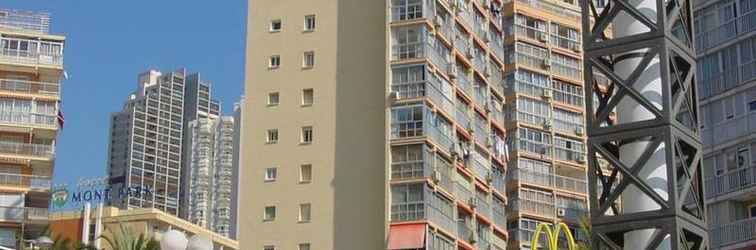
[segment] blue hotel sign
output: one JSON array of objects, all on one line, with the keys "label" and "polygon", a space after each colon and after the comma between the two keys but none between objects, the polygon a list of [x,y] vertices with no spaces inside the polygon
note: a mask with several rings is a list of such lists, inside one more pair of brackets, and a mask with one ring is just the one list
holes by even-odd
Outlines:
[{"label": "blue hotel sign", "polygon": [[105,202],[115,200],[121,200],[127,197],[133,197],[137,198],[144,197],[151,197],[154,191],[150,188],[145,186],[137,186],[125,187],[114,189],[109,186],[107,177],[100,177],[102,178],[80,179],[76,186],[76,190],[69,189],[67,184],[54,187],[51,195],[51,199],[54,207],[61,208],[69,204],[77,204],[91,202]]}]

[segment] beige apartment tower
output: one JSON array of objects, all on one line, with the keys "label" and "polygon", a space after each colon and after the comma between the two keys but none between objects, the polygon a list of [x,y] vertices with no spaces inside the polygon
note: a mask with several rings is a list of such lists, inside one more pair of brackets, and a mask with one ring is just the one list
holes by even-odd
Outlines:
[{"label": "beige apartment tower", "polygon": [[35,239],[48,224],[48,211],[58,132],[64,123],[60,112],[61,84],[64,75],[63,60],[65,37],[49,33],[50,16],[46,13],[0,9],[0,248],[20,249],[26,240]]},{"label": "beige apartment tower", "polygon": [[410,249],[477,250],[530,249],[529,239],[538,223],[567,222],[579,238],[578,222],[586,213],[584,110],[579,12],[576,1],[530,0],[321,0],[305,1],[283,0],[249,0],[246,75],[241,167],[239,238],[241,248],[269,250],[286,249]]}]

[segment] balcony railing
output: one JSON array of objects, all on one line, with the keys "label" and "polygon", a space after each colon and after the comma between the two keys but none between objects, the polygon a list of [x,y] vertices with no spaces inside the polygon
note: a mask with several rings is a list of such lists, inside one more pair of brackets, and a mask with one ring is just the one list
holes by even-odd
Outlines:
[{"label": "balcony railing", "polygon": [[505,208],[503,207],[498,208],[494,207],[492,215],[494,223],[495,224],[500,228],[506,228],[507,224],[507,222]]},{"label": "balcony railing", "polygon": [[29,143],[21,143],[4,141],[0,141],[0,153],[13,154],[18,155],[40,157],[54,157],[54,147],[50,145],[46,145]]},{"label": "balcony railing", "polygon": [[488,162],[488,159],[478,154],[475,150],[472,154],[471,160],[469,160],[470,167],[472,168],[474,174],[479,178],[484,179],[491,173],[490,162]]},{"label": "balcony railing", "polygon": [[544,30],[536,29],[536,28],[518,24],[514,24],[515,35],[522,36],[535,40],[543,42],[547,42],[548,40],[548,33]]},{"label": "balcony railing", "polygon": [[5,206],[0,208],[0,221],[7,222],[13,222],[20,223],[30,221],[44,221],[48,220],[49,211],[48,208],[21,207],[11,207]]},{"label": "balcony railing", "polygon": [[39,126],[53,128],[57,128],[57,117],[53,115],[47,115],[37,114],[25,112],[7,112],[3,111],[5,112],[0,112],[0,123],[4,123],[9,124],[25,126]]},{"label": "balcony railing", "polygon": [[509,205],[510,211],[518,211],[537,215],[550,218],[555,216],[556,207],[553,203],[549,203],[536,201],[520,198],[515,197],[509,201]]},{"label": "balcony railing", "polygon": [[756,218],[752,218],[743,220],[723,225],[710,229],[711,239],[711,247],[717,248],[729,245],[748,241],[752,240],[756,240]]},{"label": "balcony railing", "polygon": [[24,94],[31,94],[53,96],[58,96],[60,93],[60,84],[56,83],[51,83],[30,81],[20,80],[4,79],[0,79],[0,91],[7,91]]},{"label": "balcony railing", "polygon": [[430,75],[429,80],[403,83],[396,84],[392,84],[392,90],[397,92],[397,99],[401,100],[422,97],[428,97],[437,105],[442,109],[449,114],[452,114],[454,105],[452,101],[440,91],[440,80]]},{"label": "balcony railing", "polygon": [[756,186],[756,166],[752,166],[750,167],[732,171],[723,175],[710,178],[707,179],[705,184],[706,190],[706,198],[710,199],[727,194],[744,190]]},{"label": "balcony railing", "polygon": [[489,127],[486,121],[478,117],[473,118],[474,133],[475,141],[476,141],[482,145],[486,145],[486,143],[489,133]]},{"label": "balcony railing", "polygon": [[464,242],[470,243],[473,236],[472,229],[468,222],[462,220],[458,220],[457,223],[457,237],[461,240],[466,241]]},{"label": "balcony railing", "polygon": [[492,185],[495,190],[502,194],[506,194],[506,181],[504,177],[500,175],[494,174],[493,177]]},{"label": "balcony railing", "polygon": [[466,204],[473,196],[472,191],[467,187],[463,184],[457,181],[456,183],[455,181],[454,195],[458,200]]},{"label": "balcony railing", "polygon": [[582,75],[581,71],[580,66],[575,65],[571,65],[567,63],[563,63],[552,59],[551,62],[552,68],[552,72],[557,75],[576,80],[582,80]]},{"label": "balcony railing", "polygon": [[37,189],[42,190],[47,190],[51,189],[52,181],[51,177],[39,176],[32,175],[10,174],[0,174],[0,186]]},{"label": "balcony railing", "polygon": [[579,179],[568,177],[555,175],[554,183],[556,188],[570,191],[583,194],[587,194],[587,185],[586,181]]},{"label": "balcony railing", "polygon": [[63,55],[53,55],[41,54],[34,52],[23,51],[19,50],[7,49],[0,49],[0,62],[10,63],[29,64],[48,65],[61,66],[63,63]]},{"label": "balcony railing", "polygon": [[574,51],[578,51],[582,49],[580,41],[575,39],[572,39],[555,34],[551,33],[551,42],[552,44],[562,48]]}]

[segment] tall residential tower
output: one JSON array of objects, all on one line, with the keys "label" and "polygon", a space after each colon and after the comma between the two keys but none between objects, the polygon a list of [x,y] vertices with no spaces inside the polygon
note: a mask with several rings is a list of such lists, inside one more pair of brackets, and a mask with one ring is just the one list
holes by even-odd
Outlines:
[{"label": "tall residential tower", "polygon": [[49,34],[50,16],[46,13],[42,13],[0,9],[0,212],[0,246],[16,249],[20,248],[24,240],[35,239],[48,224],[48,211],[58,132],[62,125],[62,114],[60,117],[61,83],[64,74],[63,63],[64,36]]},{"label": "tall residential tower", "polygon": [[537,223],[567,222],[574,230],[586,212],[584,112],[579,11],[575,1],[530,0],[526,1],[473,0],[394,0],[386,1],[344,0],[336,1],[250,0],[247,53],[245,114],[254,117],[255,123],[243,124],[243,152],[247,166],[243,172],[240,233],[255,236],[240,239],[242,248],[259,249],[510,249],[529,248],[529,241]]},{"label": "tall residential tower", "polygon": [[756,0],[699,0],[694,2],[695,30],[697,61],[697,75],[700,104],[702,138],[704,143],[705,191],[712,249],[753,249],[756,245],[756,163],[756,82],[756,32]]}]

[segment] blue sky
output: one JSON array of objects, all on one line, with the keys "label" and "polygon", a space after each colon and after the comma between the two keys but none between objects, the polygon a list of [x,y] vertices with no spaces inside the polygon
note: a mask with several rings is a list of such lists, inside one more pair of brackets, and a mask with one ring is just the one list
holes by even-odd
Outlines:
[{"label": "blue sky", "polygon": [[183,67],[192,72],[202,72],[203,78],[213,82],[215,97],[222,102],[224,113],[229,113],[242,93],[243,79],[246,0],[124,0],[120,1],[100,0],[2,0],[0,8],[46,11],[52,13],[51,33],[64,35],[68,38],[65,50],[65,66],[70,78],[63,82],[63,110],[66,121],[65,126],[58,138],[55,183],[73,183],[80,178],[104,176],[106,172],[109,114],[120,109],[127,95],[135,89],[137,74],[151,68],[169,71]]}]

